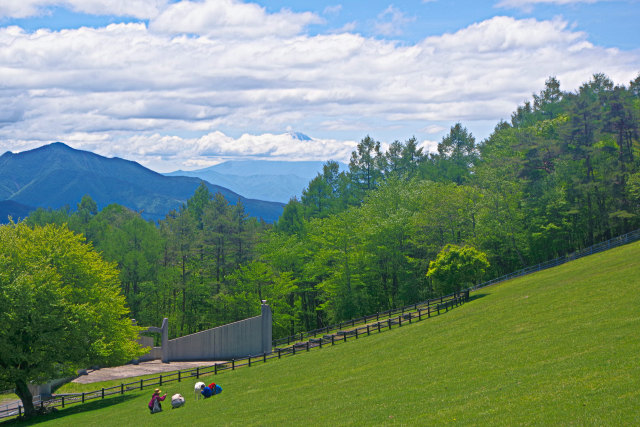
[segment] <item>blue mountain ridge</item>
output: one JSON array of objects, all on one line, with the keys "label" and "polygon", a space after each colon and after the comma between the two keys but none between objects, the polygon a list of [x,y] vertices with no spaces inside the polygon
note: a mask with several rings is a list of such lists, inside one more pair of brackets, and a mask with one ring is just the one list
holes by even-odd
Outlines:
[{"label": "blue mountain ridge", "polygon": [[[96,202],[100,209],[114,202],[141,213],[144,218],[155,220],[163,219],[171,210],[177,209],[193,195],[202,181],[213,194],[220,192],[232,205],[240,201],[249,215],[262,219],[266,222],[273,222],[278,219],[284,207],[282,203],[247,198],[227,188],[192,177],[176,176],[165,176],[148,169],[137,163],[119,158],[107,158],[88,151],[73,149],[60,141],[31,150],[15,154],[7,151],[0,158],[0,200],[12,201],[31,208],[43,207],[56,209],[67,205],[73,207],[88,193]],[[6,222],[3,216],[0,221]]]}]

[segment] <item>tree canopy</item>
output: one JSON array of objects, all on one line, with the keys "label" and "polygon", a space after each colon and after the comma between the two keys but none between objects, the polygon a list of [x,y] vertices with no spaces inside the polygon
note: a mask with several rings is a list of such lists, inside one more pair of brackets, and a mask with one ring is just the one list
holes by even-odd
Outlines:
[{"label": "tree canopy", "polygon": [[23,402],[26,416],[32,414],[34,410],[27,384],[31,382],[39,383],[74,374],[77,369],[95,365],[123,364],[140,355],[140,346],[136,343],[138,328],[133,325],[120,288],[117,270],[113,264],[105,261],[82,237],[72,232],[65,226],[50,225],[31,228],[24,223],[16,224],[11,223],[0,227],[0,341],[0,383],[15,385],[16,392]]},{"label": "tree canopy", "polygon": [[436,259],[430,262],[427,276],[435,280],[438,287],[445,294],[453,292],[458,292],[479,282],[482,278],[489,265],[486,255],[472,247],[467,245],[461,247],[456,245],[447,244],[437,256]]}]

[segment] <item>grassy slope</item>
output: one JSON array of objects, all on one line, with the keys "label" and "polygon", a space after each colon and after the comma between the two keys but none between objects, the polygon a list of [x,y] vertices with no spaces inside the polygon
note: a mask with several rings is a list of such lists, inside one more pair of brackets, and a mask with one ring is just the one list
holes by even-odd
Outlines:
[{"label": "grassy slope", "polygon": [[640,242],[569,263],[560,267],[479,291],[473,301],[444,315],[392,331],[286,359],[222,374],[214,378],[224,387],[224,393],[209,400],[193,401],[193,381],[169,384],[162,389],[170,394],[181,392],[187,399],[186,407],[172,411],[167,403],[163,413],[151,416],[145,408],[151,393],[144,392],[85,405],[91,412],[76,406],[61,411],[45,424],[58,425],[187,425],[216,423],[226,425],[306,425],[453,424],[640,425]]}]

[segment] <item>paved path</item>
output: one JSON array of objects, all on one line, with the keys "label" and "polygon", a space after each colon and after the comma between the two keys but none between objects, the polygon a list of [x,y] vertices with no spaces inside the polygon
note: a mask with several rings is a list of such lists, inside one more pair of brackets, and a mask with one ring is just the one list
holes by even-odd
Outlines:
[{"label": "paved path", "polygon": [[82,375],[71,382],[84,384],[139,376],[181,370],[194,369],[198,367],[212,366],[216,363],[222,363],[225,361],[192,361],[163,363],[157,359],[153,361],[142,362],[137,365],[131,364],[115,367],[105,368],[94,370],[88,370],[88,375]]}]

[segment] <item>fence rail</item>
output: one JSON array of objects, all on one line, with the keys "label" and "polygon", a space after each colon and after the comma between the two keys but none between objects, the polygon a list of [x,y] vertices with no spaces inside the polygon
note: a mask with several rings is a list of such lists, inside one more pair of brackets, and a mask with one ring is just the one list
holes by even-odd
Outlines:
[{"label": "fence rail", "polygon": [[386,318],[393,317],[397,315],[402,315],[406,312],[416,310],[420,307],[427,307],[435,304],[442,303],[450,299],[455,297],[455,293],[449,295],[430,299],[422,302],[416,303],[366,316],[345,321],[324,327],[304,332],[273,340],[272,344],[274,348],[285,344],[290,345],[293,343],[304,341],[306,339],[314,338],[319,335],[324,334],[328,334],[332,331],[337,331],[349,326],[353,327]]}]

